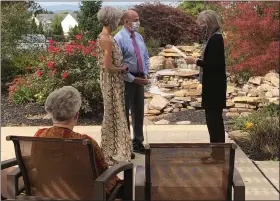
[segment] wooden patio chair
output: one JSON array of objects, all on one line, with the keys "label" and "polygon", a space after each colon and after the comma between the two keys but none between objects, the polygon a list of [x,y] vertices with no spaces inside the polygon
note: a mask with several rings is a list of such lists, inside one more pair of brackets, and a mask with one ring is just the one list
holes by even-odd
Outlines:
[{"label": "wooden patio chair", "polygon": [[[63,200],[113,200],[117,199],[128,200],[132,200],[133,180],[133,164],[124,162],[115,165],[101,174],[98,172],[96,167],[99,161],[96,161],[94,155],[94,149],[91,141],[87,139],[65,139],[30,137],[8,136],[7,141],[13,141],[18,165],[23,178],[25,191],[25,196],[17,197],[17,199],[30,200],[36,199]],[[109,196],[106,195],[106,187],[109,181],[121,172],[124,172],[124,180],[119,181]],[[12,185],[8,183],[7,185]]]},{"label": "wooden patio chair", "polygon": [[[174,144],[171,143],[167,144],[152,144],[146,145],[145,163],[145,167],[141,166],[137,166],[135,180],[135,200],[220,200],[232,200],[232,186],[234,190],[233,195],[234,200],[245,200],[245,187],[242,179],[238,171],[234,168],[235,152],[237,145],[229,143],[222,144],[198,143]],[[219,162],[207,163],[203,162],[202,158],[210,156],[211,150],[213,149],[221,155]]]},{"label": "wooden patio chair", "polygon": [[6,161],[1,161],[1,200],[5,200],[8,198],[14,198],[24,191],[24,187],[23,183],[22,176],[21,172],[17,166],[17,162],[16,158],[12,158],[14,159],[4,160]]}]

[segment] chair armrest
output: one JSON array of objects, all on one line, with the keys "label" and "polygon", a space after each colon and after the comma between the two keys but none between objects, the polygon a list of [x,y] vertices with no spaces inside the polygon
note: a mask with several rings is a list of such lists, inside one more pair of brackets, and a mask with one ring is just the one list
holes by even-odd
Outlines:
[{"label": "chair armrest", "polygon": [[22,178],[22,174],[19,168],[18,167],[14,169],[14,170],[7,174],[7,186],[8,198],[10,198],[15,199],[20,193],[24,191],[24,184],[21,183],[21,185],[19,188],[19,180],[21,176]]},{"label": "chair armrest", "polygon": [[145,167],[143,166],[138,166],[136,167],[135,182],[135,200],[140,200],[138,201],[142,200],[141,201],[145,200],[145,179],[146,181],[145,174]]},{"label": "chair armrest", "polygon": [[30,200],[62,200],[60,199],[59,199],[55,198],[57,199],[45,197],[35,196],[31,196],[19,195],[21,196],[17,196],[16,199],[17,200],[27,200],[25,201]]},{"label": "chair armrest", "polygon": [[124,172],[124,195],[126,199],[123,200],[132,200],[133,188],[133,163],[121,162],[120,163],[113,166],[102,173],[94,182],[94,192],[96,192],[94,198],[94,200],[106,200],[106,186],[110,180],[111,178],[115,176],[121,172]]},{"label": "chair armrest", "polygon": [[234,197],[234,201],[245,201],[245,185],[241,176],[237,169],[235,167],[234,171],[233,178]]},{"label": "chair armrest", "polygon": [[17,166],[17,159],[15,158],[12,159],[10,159],[3,161],[1,161],[1,165],[2,177],[1,179],[3,183],[1,184],[3,185],[5,189],[2,189],[4,194],[5,195],[1,194],[1,199],[15,199],[17,195],[19,195],[22,191],[23,193],[24,187],[23,182],[21,182],[21,186],[19,189],[19,179],[22,175],[20,170]]},{"label": "chair armrest", "polygon": [[12,167],[17,165],[17,159],[15,158],[11,159],[10,159],[3,161],[1,161],[1,170],[8,169],[6,168]]}]

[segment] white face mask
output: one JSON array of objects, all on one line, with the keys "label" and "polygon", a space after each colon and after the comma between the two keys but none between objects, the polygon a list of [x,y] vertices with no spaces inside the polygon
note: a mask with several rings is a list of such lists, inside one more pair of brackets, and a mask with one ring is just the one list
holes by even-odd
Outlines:
[{"label": "white face mask", "polygon": [[139,29],[140,25],[140,21],[136,21],[138,22],[132,22],[132,29],[133,31],[137,31]]}]

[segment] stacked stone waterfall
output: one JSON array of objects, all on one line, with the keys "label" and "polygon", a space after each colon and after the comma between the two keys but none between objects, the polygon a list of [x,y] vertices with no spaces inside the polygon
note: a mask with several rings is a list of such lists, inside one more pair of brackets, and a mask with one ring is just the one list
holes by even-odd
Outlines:
[{"label": "stacked stone waterfall", "polygon": [[[153,77],[155,80],[151,87],[150,85],[145,93],[145,115],[148,119],[152,120],[159,116],[186,110],[197,110],[201,109],[201,86],[198,79],[199,77],[199,67],[192,64],[187,64],[183,58],[177,53],[169,49],[162,49],[162,51],[156,56],[150,58],[150,77]],[[241,115],[247,115],[251,112],[270,103],[279,104],[279,74],[275,72],[270,72],[264,76],[251,77],[247,83],[242,83],[233,76],[228,74],[227,99],[227,109],[225,109],[226,115],[230,117],[233,117]],[[201,45],[195,44],[192,46],[177,46],[177,48],[184,52],[187,55],[198,57],[201,53]],[[157,91],[153,94],[152,86]]]}]

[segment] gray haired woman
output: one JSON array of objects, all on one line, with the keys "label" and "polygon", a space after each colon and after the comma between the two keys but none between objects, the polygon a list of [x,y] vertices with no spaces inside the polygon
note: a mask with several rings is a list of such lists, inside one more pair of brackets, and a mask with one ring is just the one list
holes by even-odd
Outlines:
[{"label": "gray haired woman", "polygon": [[[81,105],[81,96],[78,90],[71,86],[65,86],[56,90],[49,94],[46,100],[45,105],[45,109],[51,117],[53,122],[53,126],[49,128],[45,128],[41,129],[36,132],[35,137],[54,138],[80,139],[88,139],[92,142],[94,149],[95,158],[97,162],[97,167],[99,174],[101,174],[110,167],[109,166],[104,159],[104,156],[99,146],[96,141],[87,135],[78,133],[73,131],[73,129],[77,122]],[[114,177],[108,182],[106,190],[107,195],[109,196],[116,184],[119,179],[118,177]],[[38,154],[40,147],[36,148],[36,146],[33,146],[32,151],[33,154]],[[58,197],[62,196],[59,193]],[[60,192],[58,191],[53,193]]]},{"label": "gray haired woman", "polygon": [[[203,73],[202,80],[202,105],[205,110],[207,125],[210,136],[210,143],[225,143],[225,135],[223,119],[222,114],[223,110],[226,106],[226,92],[227,88],[226,75],[226,70],[224,48],[224,42],[223,37],[220,31],[221,29],[221,24],[220,20],[218,16],[214,11],[210,10],[205,10],[199,14],[197,22],[202,29],[205,41],[206,42],[200,59],[197,59],[193,57],[189,57],[186,59],[187,63],[194,63],[202,68]],[[205,159],[205,161],[210,161],[214,159],[224,159],[220,153],[219,155],[220,150],[213,149],[211,157]]]},{"label": "gray haired woman", "polygon": [[96,45],[98,57],[98,64],[100,67],[100,84],[103,97],[104,109],[104,113],[101,134],[101,148],[109,165],[113,165],[119,161],[129,161],[136,156],[131,151],[132,149],[130,133],[127,126],[127,121],[125,113],[124,96],[124,74],[128,68],[122,63],[123,59],[122,53],[116,42],[112,36],[112,32],[116,30],[123,14],[120,10],[112,7],[103,7],[98,13],[97,15],[99,22],[103,24],[103,28],[101,34],[98,36]]}]

